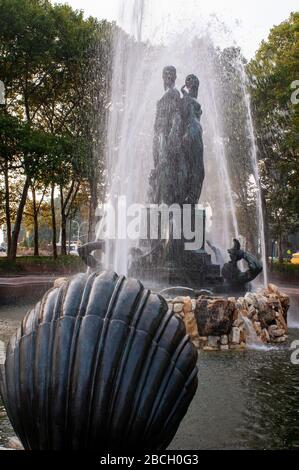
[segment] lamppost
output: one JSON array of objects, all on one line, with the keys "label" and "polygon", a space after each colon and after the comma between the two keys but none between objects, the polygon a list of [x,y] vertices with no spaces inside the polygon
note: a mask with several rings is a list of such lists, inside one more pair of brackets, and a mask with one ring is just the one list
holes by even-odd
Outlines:
[{"label": "lamppost", "polygon": [[[83,221],[80,225],[80,227],[79,234],[80,234],[81,230],[81,229],[84,225],[88,225],[88,222],[87,221]],[[79,239],[83,237],[84,236],[86,235],[80,235],[79,236]]]},{"label": "lamppost", "polygon": [[77,237],[77,244],[80,238],[80,225],[78,221],[76,220],[72,220],[72,223],[76,223],[78,228]]},{"label": "lamppost", "polygon": [[88,226],[88,222],[84,221],[80,223],[76,220],[75,219],[71,221],[73,222],[71,223],[76,223],[77,225],[77,243],[79,242],[81,237],[83,237],[80,234],[82,226],[84,226],[86,223]]}]

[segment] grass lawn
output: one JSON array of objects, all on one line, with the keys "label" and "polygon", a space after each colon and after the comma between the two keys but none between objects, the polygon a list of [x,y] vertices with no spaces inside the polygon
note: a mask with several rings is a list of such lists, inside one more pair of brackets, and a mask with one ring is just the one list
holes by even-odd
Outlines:
[{"label": "grass lawn", "polygon": [[50,274],[70,274],[85,271],[87,267],[79,257],[70,255],[60,256],[55,260],[52,256],[18,256],[15,262],[9,260],[5,257],[0,257],[0,275],[5,276],[5,275],[24,274],[38,274],[40,273],[45,274],[49,273]]},{"label": "grass lawn", "polygon": [[288,262],[285,262],[281,263],[277,261],[270,267],[270,274],[272,274],[279,279],[291,282],[299,281],[299,265],[292,264]]}]

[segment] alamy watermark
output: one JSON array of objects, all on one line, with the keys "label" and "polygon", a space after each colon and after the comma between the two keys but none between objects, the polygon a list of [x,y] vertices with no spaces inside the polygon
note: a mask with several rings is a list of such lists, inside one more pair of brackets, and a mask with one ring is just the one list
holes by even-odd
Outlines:
[{"label": "alamy watermark", "polygon": [[3,81],[0,80],[0,105],[4,105],[5,103],[5,86],[3,82]]},{"label": "alamy watermark", "polygon": [[4,365],[5,361],[5,359],[6,353],[5,355],[6,350],[5,343],[2,341],[0,341],[0,365]]},{"label": "alamy watermark", "polygon": [[98,239],[119,240],[150,240],[167,239],[184,240],[184,246],[185,250],[198,250],[202,247],[204,238],[204,228],[205,212],[196,205],[186,204],[181,206],[178,204],[173,204],[169,206],[165,204],[127,204],[127,200],[125,196],[119,196],[114,204],[108,203],[97,208],[96,215],[100,220],[97,224],[96,229]]},{"label": "alamy watermark", "polygon": [[292,82],[290,86],[294,91],[293,92],[291,95],[291,101],[293,105],[299,104],[299,80],[296,80]]},{"label": "alamy watermark", "polygon": [[293,365],[299,365],[299,340],[295,340],[291,343],[290,348],[290,350],[294,350],[291,355],[291,356],[290,360]]}]

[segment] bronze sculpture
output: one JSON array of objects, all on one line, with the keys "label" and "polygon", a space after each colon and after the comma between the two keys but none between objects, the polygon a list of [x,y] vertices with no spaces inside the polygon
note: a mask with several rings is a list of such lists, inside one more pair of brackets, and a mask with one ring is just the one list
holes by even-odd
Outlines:
[{"label": "bronze sculpture", "polygon": [[[232,248],[227,250],[230,256],[230,261],[224,264],[222,270],[222,275],[224,279],[230,288],[230,289],[238,291],[245,290],[246,284],[253,280],[261,273],[263,268],[261,263],[256,257],[249,253],[245,251],[241,250],[240,242],[236,239],[233,240],[234,243]],[[245,271],[241,271],[238,267],[238,262],[243,259],[247,264],[249,268]]]},{"label": "bronze sculpture", "polygon": [[[153,144],[153,158],[154,166],[149,179],[149,202],[154,203],[161,207],[160,222],[162,218],[163,204],[170,206],[175,205],[176,217],[170,212],[169,219],[169,237],[148,240],[148,250],[134,250],[133,260],[129,270],[130,275],[141,277],[165,284],[180,283],[197,288],[207,285],[221,282],[219,266],[211,264],[211,256],[206,253],[204,237],[205,225],[205,212],[197,207],[201,193],[205,174],[204,170],[202,128],[200,122],[202,112],[201,106],[197,100],[199,84],[199,79],[193,74],[187,76],[184,85],[181,89],[182,97],[175,87],[176,77],[176,69],[172,66],[168,66],[163,69],[162,75],[165,93],[157,104]],[[190,250],[185,249],[186,243],[194,242],[196,237],[195,227],[202,229],[202,237],[196,249]],[[190,225],[191,239],[186,239],[183,224],[186,213],[190,214]]]},{"label": "bronze sculpture", "polygon": [[175,88],[176,74],[176,69],[172,66],[168,66],[163,69],[162,75],[165,93],[157,104],[156,115],[154,127],[153,153],[154,167],[150,176],[150,201],[157,204],[164,203],[170,205],[177,201],[179,196],[179,183],[177,170],[181,156],[181,139],[180,139],[182,127],[181,104],[180,92]]},{"label": "bronze sculpture", "polygon": [[197,204],[200,196],[204,177],[203,152],[202,130],[200,120],[202,112],[201,107],[197,100],[199,81],[195,75],[187,75],[185,84],[181,90],[183,95],[181,99],[179,91],[175,88],[176,70],[174,66],[168,66],[163,69],[162,75],[165,93],[157,104],[156,116],[154,128],[153,153],[154,168],[151,173],[149,181],[150,187],[150,202],[158,204],[164,203],[168,205],[175,204]]},{"label": "bronze sculpture", "polygon": [[106,271],[100,273],[80,274],[60,286],[49,291],[44,297],[26,316],[16,334],[12,337],[8,346],[1,391],[9,418],[25,449],[47,450],[96,450],[101,453],[112,450],[121,450],[125,452],[165,449],[172,440],[197,388],[197,352],[187,336],[183,321],[170,313],[166,302],[161,296],[153,294],[138,281]]},{"label": "bronze sculpture", "polygon": [[181,89],[183,95],[182,102],[182,115],[183,127],[182,148],[187,171],[187,179],[185,185],[183,182],[184,193],[182,199],[184,203],[197,204],[200,196],[205,175],[203,157],[203,149],[202,128],[200,122],[202,111],[201,106],[197,100],[198,95],[199,81],[195,75],[191,74],[186,77],[185,85]]},{"label": "bronze sculpture", "polygon": [[[203,142],[201,120],[202,110],[198,99],[199,80],[196,75],[190,74],[186,77],[185,84],[181,89],[182,97],[175,85],[177,76],[175,66],[165,66],[162,73],[164,93],[157,105],[154,128],[153,149],[153,162],[154,166],[149,177],[149,202],[161,207],[157,224],[161,226],[163,204],[169,207],[175,204],[178,217],[174,217],[174,211],[169,213],[169,226],[168,237],[164,237],[160,234],[155,238],[149,238],[138,246],[131,247],[129,254],[130,263],[128,267],[129,275],[165,285],[184,285],[198,289],[205,287],[222,287],[224,277],[229,285],[237,283],[243,286],[248,282],[249,278],[258,274],[260,268],[253,266],[250,254],[245,255],[250,267],[248,273],[244,274],[239,271],[237,265],[233,263],[227,263],[223,270],[223,278],[220,274],[220,264],[223,265],[223,259],[220,250],[210,245],[216,256],[216,264],[212,264],[211,257],[205,250],[205,211],[197,207],[201,193],[205,175],[203,153]],[[191,250],[185,250],[185,244],[194,240],[186,240],[183,228],[183,210],[188,203],[190,210],[191,228],[190,233],[195,233],[195,217],[202,230],[201,246]],[[90,253],[94,245],[90,244],[82,249],[82,255],[87,264],[94,269],[96,263]],[[175,229],[180,230],[180,237],[173,237]],[[147,207],[148,212],[154,209]],[[178,216],[181,224],[179,228]]]}]

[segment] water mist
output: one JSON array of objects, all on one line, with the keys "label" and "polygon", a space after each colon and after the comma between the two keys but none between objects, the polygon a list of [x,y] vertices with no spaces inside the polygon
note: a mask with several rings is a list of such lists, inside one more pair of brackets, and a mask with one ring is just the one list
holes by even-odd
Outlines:
[{"label": "water mist", "polygon": [[[108,203],[113,207],[120,204],[119,210],[125,210],[118,199],[124,197],[127,205],[147,202],[148,178],[153,165],[152,152],[153,128],[157,101],[163,95],[162,70],[165,65],[174,65],[177,70],[177,79],[176,86],[180,90],[188,73],[194,73],[200,78],[199,101],[203,109],[202,121],[204,145],[204,158],[206,174],[203,189],[199,203],[207,209],[207,238],[222,251],[223,257],[227,259],[226,251],[232,243],[232,238],[240,236],[237,205],[229,170],[229,161],[226,149],[224,123],[226,110],[221,107],[222,101],[220,79],[215,62],[215,37],[217,38],[219,23],[204,24],[200,23],[194,26],[194,20],[190,19],[184,30],[176,31],[169,22],[168,35],[164,36],[168,18],[160,18],[159,26],[155,27],[151,24],[153,3],[145,0],[131,0],[121,4],[119,24],[123,25],[127,32],[117,31],[115,41],[111,103],[109,112],[107,145]],[[266,283],[266,267],[264,231],[256,149],[249,97],[247,92],[244,66],[242,70],[243,92],[247,116],[246,123],[251,142],[250,156],[253,176],[257,187],[257,208],[259,232],[258,236],[264,264],[264,279]],[[130,248],[139,242],[124,237],[107,243],[105,258],[105,264],[120,274],[127,274],[128,261]],[[143,42],[144,31],[155,40]],[[113,224],[108,215],[107,225]],[[163,38],[162,42],[156,38]]]}]

